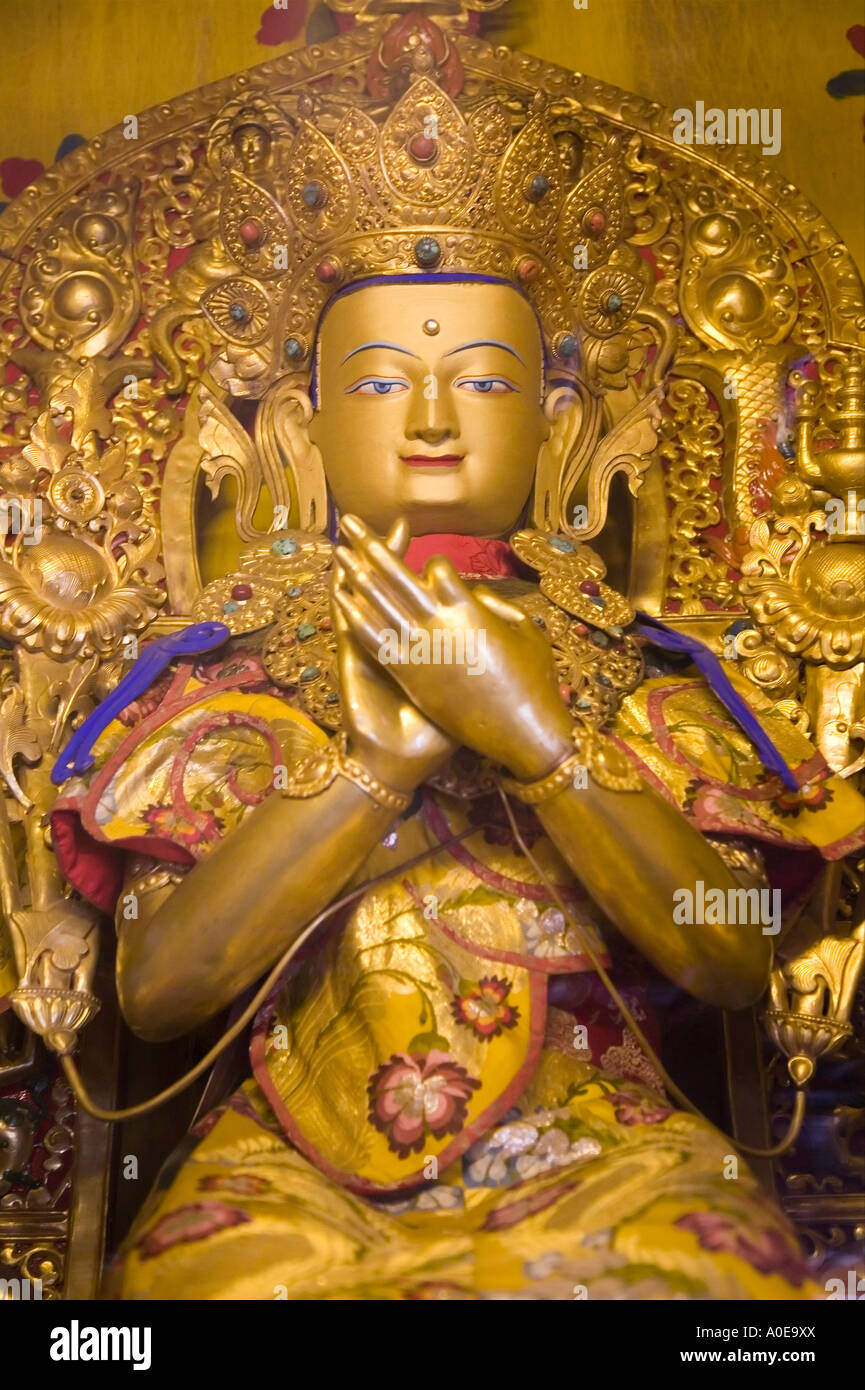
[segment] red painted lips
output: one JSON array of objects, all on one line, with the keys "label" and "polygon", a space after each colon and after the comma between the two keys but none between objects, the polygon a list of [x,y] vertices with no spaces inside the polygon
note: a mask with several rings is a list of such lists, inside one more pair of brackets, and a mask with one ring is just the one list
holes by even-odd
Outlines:
[{"label": "red painted lips", "polygon": [[464,456],[454,454],[434,456],[417,454],[410,456],[401,456],[403,462],[412,467],[453,467],[462,462]]}]

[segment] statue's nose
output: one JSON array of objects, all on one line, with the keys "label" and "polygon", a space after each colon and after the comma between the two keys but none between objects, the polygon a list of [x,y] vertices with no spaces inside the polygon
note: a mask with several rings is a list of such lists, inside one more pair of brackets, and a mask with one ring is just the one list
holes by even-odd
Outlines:
[{"label": "statue's nose", "polygon": [[452,431],[448,424],[443,424],[437,425],[429,425],[420,427],[415,429],[410,432],[412,436],[420,439],[429,444],[437,444],[452,436]]},{"label": "statue's nose", "polygon": [[431,446],[439,445],[445,440],[458,438],[460,434],[460,422],[455,400],[450,389],[433,374],[428,374],[411,392],[406,402],[407,414],[404,427],[407,440],[420,440]]}]

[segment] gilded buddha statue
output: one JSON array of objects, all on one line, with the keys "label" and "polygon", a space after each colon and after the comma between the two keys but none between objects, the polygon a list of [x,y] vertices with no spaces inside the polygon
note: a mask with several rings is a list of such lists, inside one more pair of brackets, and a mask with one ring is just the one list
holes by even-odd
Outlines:
[{"label": "gilded buddha statue", "polygon": [[[67,1060],[89,1009],[95,909],[117,915],[117,980],[122,1015],[143,1039],[164,1041],[196,1029],[256,987],[250,1079],[200,1122],[167,1166],[116,1260],[110,1286],[123,1299],[804,1299],[815,1295],[791,1228],[714,1126],[675,1106],[634,994],[615,990],[616,942],[703,1003],[738,1010],[767,989],[774,953],[807,921],[806,892],[829,867],[858,847],[861,801],[814,747],[790,695],[791,647],[767,655],[760,623],[739,622],[740,661],[720,662],[703,640],[713,612],[736,613],[728,557],[702,549],[706,602],[652,603],[651,566],[662,567],[657,543],[629,556],[628,529],[644,540],[653,506],[665,510],[659,447],[672,468],[670,364],[699,360],[689,333],[700,287],[682,274],[683,319],[672,300],[670,251],[654,236],[659,170],[549,68],[536,82],[460,28],[458,6],[381,15],[343,2],[358,22],[348,33],[237,89],[210,113],[184,261],[173,268],[172,293],[151,295],[146,343],[112,358],[137,315],[84,354],[36,335],[43,357],[16,346],[11,359],[34,379],[45,373],[48,405],[23,461],[51,453],[53,521],[40,543],[3,566],[4,636],[67,667],[66,712],[32,801],[52,765],[51,850],[68,889],[6,910],[29,942],[11,999]],[[722,322],[712,287],[738,235],[764,256],[752,276],[774,325],[751,364],[746,351],[714,342],[725,371],[747,375],[762,363],[775,378],[793,359],[772,344],[790,310],[790,269],[744,210],[738,223],[711,207],[710,189],[687,193],[687,247],[702,240],[722,264],[704,270],[703,320]],[[89,211],[92,238],[117,231],[117,280],[133,276],[121,233],[134,193]],[[21,292],[31,315],[39,295],[44,336],[51,266]],[[145,479],[127,469],[137,447],[151,450]],[[786,477],[786,512],[808,488]]]}]

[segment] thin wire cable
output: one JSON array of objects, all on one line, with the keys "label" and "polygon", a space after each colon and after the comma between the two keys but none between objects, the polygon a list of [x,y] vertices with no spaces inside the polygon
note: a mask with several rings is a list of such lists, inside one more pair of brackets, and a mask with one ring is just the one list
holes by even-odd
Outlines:
[{"label": "thin wire cable", "polygon": [[279,958],[250,1002],[235,1022],[195,1066],[164,1090],[146,1101],[121,1110],[108,1110],[97,1105],[90,1097],[74,1059],[70,1056],[60,1056],[61,1066],[77,1101],[88,1114],[101,1121],[114,1122],[130,1119],[152,1111],[181,1093],[209,1068],[250,1022],[264,1002],[296,952],[323,922],[375,886],[434,856],[451,845],[477,833],[479,827],[473,826],[441,844],[436,845],[378,876],[365,882],[332,903],[313,918]]},{"label": "thin wire cable", "polygon": [[[582,932],[578,923],[522,836],[505,790],[498,781],[497,788],[516,842],[544,886],[567,920],[579,934],[596,971],[622,1014],[641,1047],[657,1070],[668,1092],[687,1110],[708,1124],[712,1123],[678,1086],[669,1074],[635,1019],[622,996],[613,983],[591,942]],[[772,1158],[781,1155],[792,1146],[799,1134],[805,1113],[805,1092],[799,1088],[795,1094],[794,1106],[787,1132],[775,1146],[765,1149],[754,1148],[724,1133],[729,1142],[741,1151],[755,1157]]]}]

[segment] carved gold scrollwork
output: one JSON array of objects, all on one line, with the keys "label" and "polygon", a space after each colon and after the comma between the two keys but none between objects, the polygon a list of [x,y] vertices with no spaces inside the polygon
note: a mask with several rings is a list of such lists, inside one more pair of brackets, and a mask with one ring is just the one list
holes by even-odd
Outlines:
[{"label": "carved gold scrollwork", "polygon": [[23,324],[34,341],[47,348],[74,352],[76,356],[111,353],[125,340],[139,312],[140,296],[133,253],[132,218],[139,187],[132,181],[121,188],[103,190],[85,198],[61,214],[38,241],[24,277],[20,303]]},{"label": "carved gold scrollwork", "polygon": [[714,190],[701,185],[686,197],[686,249],[681,284],[681,309],[691,329],[702,340],[720,348],[750,350],[762,345],[784,341],[796,322],[797,299],[795,283],[785,249],[762,220],[752,213],[721,204]]},{"label": "carved gold scrollwork", "polygon": [[0,1246],[0,1269],[17,1270],[19,1278],[28,1280],[33,1291],[29,1296],[35,1299],[37,1287],[41,1301],[57,1301],[62,1296],[60,1287],[65,1259],[56,1242],[52,1240],[35,1241],[24,1238],[8,1240]]},{"label": "carved gold scrollwork", "polygon": [[774,699],[777,708],[788,706],[783,712],[807,734],[809,721],[805,710],[799,707],[794,697],[799,685],[800,665],[798,661],[781,651],[758,631],[751,628],[736,633],[734,641],[735,653],[740,662],[743,673],[761,690]]}]

